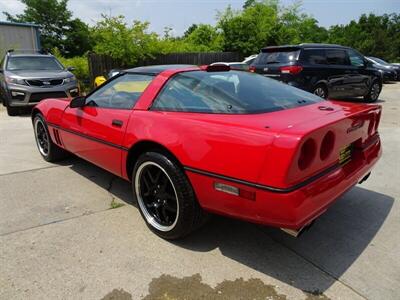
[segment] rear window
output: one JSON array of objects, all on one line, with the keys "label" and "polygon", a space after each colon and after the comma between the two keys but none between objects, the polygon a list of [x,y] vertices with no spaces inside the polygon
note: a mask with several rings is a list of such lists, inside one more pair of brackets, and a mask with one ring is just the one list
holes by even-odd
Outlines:
[{"label": "rear window", "polygon": [[216,72],[192,71],[188,72],[179,73],[169,80],[157,97],[152,107],[153,110],[210,113],[233,114],[241,114],[258,113],[276,111],[315,103],[324,100],[312,94],[257,74],[239,71]]},{"label": "rear window", "polygon": [[14,57],[9,57],[7,64],[7,70],[50,70],[60,70],[64,69],[62,65],[53,57],[27,56],[18,56]]},{"label": "rear window", "polygon": [[262,52],[258,55],[254,63],[263,65],[266,64],[270,64],[289,63],[297,60],[299,53],[300,50],[296,50],[292,49],[290,50],[274,51]]}]

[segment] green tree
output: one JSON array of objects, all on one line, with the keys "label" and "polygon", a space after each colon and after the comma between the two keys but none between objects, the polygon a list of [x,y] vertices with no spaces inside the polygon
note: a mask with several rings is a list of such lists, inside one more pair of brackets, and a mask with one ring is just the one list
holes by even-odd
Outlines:
[{"label": "green tree", "polygon": [[235,11],[230,6],[223,12],[218,14],[218,22],[217,26],[221,29],[224,38],[223,43],[223,47],[225,51],[236,51],[246,55],[258,53],[261,48],[267,45],[275,45],[277,40],[275,30],[277,27],[279,19],[278,14],[278,1],[272,0],[266,0],[261,2],[256,2],[242,11]]},{"label": "green tree", "polygon": [[234,11],[230,6],[223,12],[218,14],[218,22],[217,26],[221,29],[223,36],[223,49],[227,51],[237,51],[246,55],[258,53],[261,48],[268,46],[287,44],[293,44],[307,42],[325,42],[328,38],[328,33],[325,28],[318,26],[318,21],[306,14],[301,13],[301,2],[295,2],[292,6],[283,7],[278,0],[249,0],[245,2],[243,10]]},{"label": "green tree", "polygon": [[130,27],[123,16],[111,17],[102,15],[102,20],[97,23],[92,30],[92,35],[95,46],[94,45],[94,50],[96,53],[109,55],[114,58],[119,60],[126,65],[133,65],[140,61],[153,56],[155,52],[160,51],[157,47],[158,38],[157,34],[148,32],[149,23],[147,22],[134,21]]},{"label": "green tree", "polygon": [[373,14],[365,15],[365,14],[360,17],[358,21],[353,20],[348,25],[338,25],[332,26],[329,30],[329,42],[349,46],[358,49],[362,54],[380,57],[387,60],[396,60],[400,59],[400,14],[385,14],[381,16],[377,16]]},{"label": "green tree", "polygon": [[65,32],[70,29],[68,25],[72,14],[67,8],[68,0],[19,0],[26,6],[22,14],[18,14],[13,16],[7,12],[3,12],[9,21],[18,22],[28,22],[37,24],[41,26],[41,42],[43,48],[52,49],[56,47],[62,48]]},{"label": "green tree", "polygon": [[65,38],[62,43],[63,43],[62,49],[65,56],[70,57],[80,56],[86,53],[92,49],[92,42],[90,29],[88,25],[80,20],[81,19],[76,18],[68,22],[69,29],[65,33]]},{"label": "green tree", "polygon": [[195,26],[197,27],[185,38],[187,42],[204,49],[204,51],[222,51],[222,37],[220,33],[218,33],[216,28],[210,25],[200,24]]}]

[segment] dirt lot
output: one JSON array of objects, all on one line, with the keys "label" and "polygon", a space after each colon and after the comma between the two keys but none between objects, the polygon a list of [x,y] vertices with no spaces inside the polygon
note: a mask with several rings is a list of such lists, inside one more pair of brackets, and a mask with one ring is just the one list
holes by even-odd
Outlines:
[{"label": "dirt lot", "polygon": [[239,299],[400,299],[400,158],[400,83],[385,85],[380,102],[384,108],[380,130],[383,142],[384,154],[368,181],[348,192],[299,239],[294,239],[277,230],[215,216],[203,229],[183,241],[171,243],[158,238],[147,229],[131,199],[129,184],[98,168],[77,158],[71,159],[61,164],[48,164],[41,159],[35,146],[29,116],[8,118],[3,108],[0,112],[0,299]]}]

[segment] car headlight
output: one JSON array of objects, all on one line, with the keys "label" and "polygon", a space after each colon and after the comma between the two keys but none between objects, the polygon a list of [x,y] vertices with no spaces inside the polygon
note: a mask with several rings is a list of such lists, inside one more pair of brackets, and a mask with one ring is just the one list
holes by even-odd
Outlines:
[{"label": "car headlight", "polygon": [[26,83],[24,79],[17,78],[6,76],[5,79],[6,82],[9,83],[13,84],[26,85]]},{"label": "car headlight", "polygon": [[74,76],[70,77],[68,77],[64,79],[64,83],[69,83],[75,81],[76,81],[76,77]]}]

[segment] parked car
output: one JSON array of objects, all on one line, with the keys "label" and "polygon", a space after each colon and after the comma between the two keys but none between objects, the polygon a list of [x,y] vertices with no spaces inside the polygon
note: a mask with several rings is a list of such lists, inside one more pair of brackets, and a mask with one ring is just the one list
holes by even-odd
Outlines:
[{"label": "parked car", "polygon": [[244,59],[243,62],[244,63],[250,66],[254,61],[257,58],[258,54],[254,54],[254,55],[249,56]]},{"label": "parked car", "polygon": [[328,44],[302,44],[298,45],[291,45],[267,47],[262,50],[254,62],[250,65],[250,71],[258,73],[284,82],[295,87],[314,93],[324,98],[335,98],[364,97],[365,101],[369,102],[373,102],[377,100],[381,91],[382,85],[382,80],[380,72],[371,66],[373,65],[365,59],[365,57],[352,48]]},{"label": "parked car", "polygon": [[375,63],[374,61],[367,58],[365,58],[371,62],[373,68],[380,72],[382,80],[383,83],[387,83],[393,81],[394,81],[398,78],[397,77],[396,71],[390,68],[387,68],[387,67],[380,64]]},{"label": "parked car", "polygon": [[17,53],[17,51],[9,50],[0,64],[0,97],[3,105],[7,107],[7,111],[8,115],[13,116],[18,114],[20,108],[33,106],[43,99],[53,97],[59,98],[66,97],[74,97],[79,95],[78,83],[75,76],[71,72],[74,68],[65,68],[52,54],[30,53]]},{"label": "parked car", "polygon": [[381,155],[381,144],[378,132],[381,109],[380,105],[366,105],[358,103],[327,101],[315,95],[265,77],[247,72],[232,70],[227,66],[186,66],[169,65],[141,67],[127,70],[117,75],[88,95],[69,99],[47,99],[39,103],[32,112],[33,128],[39,152],[46,161],[55,161],[73,153],[131,182],[135,201],[142,216],[150,229],[163,238],[174,239],[185,236],[202,224],[208,211],[257,223],[279,227],[296,236],[326,210],[337,198],[354,185],[366,179]]},{"label": "parked car", "polygon": [[377,67],[381,69],[387,74],[386,76],[392,78],[389,80],[400,80],[400,66],[393,64],[391,64],[379,58],[373,57],[368,56],[367,59],[373,63],[373,64],[379,66]]}]

